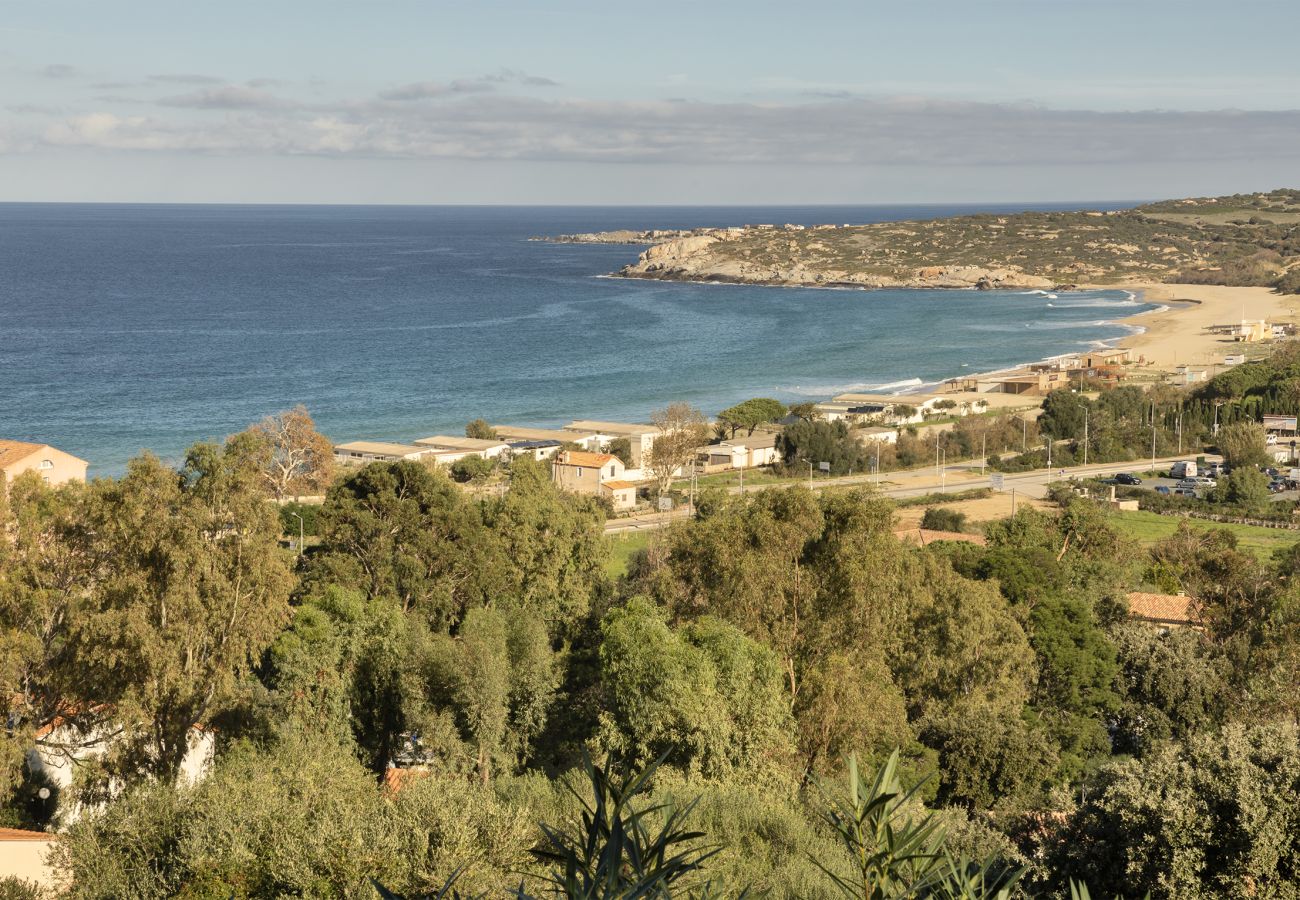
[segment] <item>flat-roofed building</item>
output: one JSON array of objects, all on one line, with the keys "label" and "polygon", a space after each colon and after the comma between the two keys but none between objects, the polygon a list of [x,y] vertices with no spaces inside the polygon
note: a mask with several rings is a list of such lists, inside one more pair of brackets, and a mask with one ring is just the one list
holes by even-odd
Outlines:
[{"label": "flat-roofed building", "polygon": [[0,439],[0,470],[4,475],[6,481],[11,481],[16,477],[28,471],[35,471],[47,484],[56,485],[72,481],[85,482],[88,465],[86,461],[46,444]]},{"label": "flat-roofed building", "polygon": [[738,469],[759,467],[775,463],[780,456],[776,448],[776,434],[771,432],[761,432],[751,436],[723,441],[706,448],[708,455],[707,465],[711,468],[725,468]]},{"label": "flat-roofed building", "polygon": [[562,448],[562,442],[555,440],[519,440],[510,441],[507,445],[511,455],[529,455],[538,460],[546,459],[554,456]]},{"label": "flat-roofed building", "polygon": [[852,435],[861,443],[872,442],[872,441],[891,444],[898,443],[898,429],[882,426],[868,426],[852,430]]},{"label": "flat-roofed building", "polygon": [[334,456],[337,462],[347,465],[363,465],[378,461],[417,460],[432,453],[434,448],[394,443],[369,441],[353,441],[335,445]]},{"label": "flat-roofed building", "polygon": [[620,438],[628,438],[630,446],[631,468],[642,469],[648,461],[649,453],[655,440],[660,435],[660,429],[654,425],[642,423],[624,423],[596,420],[575,420],[565,427],[566,431],[585,434],[589,433],[597,435],[602,447],[607,447],[612,440]]},{"label": "flat-roofed building", "polygon": [[493,429],[500,439],[508,443],[519,441],[553,441],[576,444],[589,451],[599,451],[602,442],[595,431],[584,431],[543,428],[526,426],[494,425]]},{"label": "flat-roofed building", "polygon": [[457,458],[473,455],[488,459],[496,458],[508,450],[508,444],[502,440],[479,439],[457,436],[437,435],[419,439],[413,442],[416,446],[429,447],[438,450],[463,451]]}]

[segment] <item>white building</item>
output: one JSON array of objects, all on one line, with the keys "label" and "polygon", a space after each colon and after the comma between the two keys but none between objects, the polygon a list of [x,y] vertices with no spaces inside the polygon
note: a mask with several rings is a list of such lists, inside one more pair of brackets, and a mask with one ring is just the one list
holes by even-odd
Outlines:
[{"label": "white building", "polygon": [[478,456],[485,459],[495,459],[509,450],[508,444],[502,440],[477,439],[457,436],[436,435],[414,441],[415,446],[428,447],[436,451],[439,462],[449,461],[453,462],[467,456]]},{"label": "white building", "polygon": [[630,446],[630,468],[643,469],[648,462],[649,452],[660,432],[656,426],[642,423],[624,423],[595,420],[576,420],[565,426],[565,431],[583,434],[594,434],[600,443],[600,448],[606,448],[615,439],[628,438]]},{"label": "white building", "polygon": [[774,464],[780,457],[776,447],[776,433],[761,432],[751,436],[723,441],[707,448],[708,454],[707,464],[711,467],[723,466],[734,469],[752,468]]},{"label": "white building", "polygon": [[433,448],[411,445],[369,441],[352,441],[334,446],[334,456],[336,461],[345,465],[363,465],[378,461],[417,460],[433,452]]}]

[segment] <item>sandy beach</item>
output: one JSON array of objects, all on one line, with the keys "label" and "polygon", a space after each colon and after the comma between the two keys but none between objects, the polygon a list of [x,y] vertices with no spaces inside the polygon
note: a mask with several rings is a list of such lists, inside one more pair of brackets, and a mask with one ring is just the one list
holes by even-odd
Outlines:
[{"label": "sandy beach", "polygon": [[1135,359],[1141,357],[1156,370],[1168,370],[1183,364],[1207,367],[1222,365],[1224,355],[1241,351],[1242,345],[1222,335],[1208,332],[1209,326],[1236,324],[1244,319],[1274,322],[1295,322],[1300,296],[1278,294],[1266,287],[1231,287],[1208,285],[1162,284],[1106,286],[1106,288],[1139,291],[1145,300],[1169,305],[1167,309],[1151,311],[1122,319],[1123,324],[1141,326],[1145,331],[1115,343],[1133,349]]}]

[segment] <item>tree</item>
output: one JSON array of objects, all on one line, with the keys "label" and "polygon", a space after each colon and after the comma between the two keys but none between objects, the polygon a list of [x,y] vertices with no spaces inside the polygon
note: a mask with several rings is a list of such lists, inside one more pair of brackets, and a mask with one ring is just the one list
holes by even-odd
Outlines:
[{"label": "tree", "polygon": [[715,778],[738,768],[756,768],[789,749],[789,710],[783,695],[781,670],[773,652],[745,637],[738,629],[707,618],[676,632],[668,625],[663,611],[645,598],[633,598],[626,607],[612,610],[602,623],[601,680],[608,693],[609,712],[598,739],[607,750],[639,767],[664,754],[677,766]]},{"label": "tree", "polygon": [[1267,508],[1270,499],[1269,478],[1266,474],[1253,467],[1238,467],[1231,470],[1224,482],[1215,488],[1216,499],[1239,506],[1248,511],[1259,511]]},{"label": "tree", "polygon": [[72,637],[78,665],[88,686],[83,701],[107,704],[123,732],[107,758],[118,773],[174,777],[188,751],[192,728],[206,724],[229,701],[242,675],[261,657],[289,616],[290,557],[278,547],[278,519],[258,487],[259,471],[236,437],[223,448],[202,444],[192,447],[179,473],[147,455],[132,461],[124,479],[95,481],[81,512],[78,544],[102,561]]},{"label": "tree", "polygon": [[844,422],[800,421],[786,427],[777,440],[777,446],[787,466],[810,462],[815,466],[822,462],[829,462],[831,475],[845,475],[851,470],[863,471],[867,464],[869,453],[862,443],[857,440]]},{"label": "tree", "polygon": [[1142,759],[1115,763],[1105,767],[1085,793],[1086,800],[1072,818],[1059,844],[1055,868],[1059,877],[1089,877],[1095,887],[1110,893],[1124,892],[1131,896],[1149,891],[1154,900],[1207,900],[1222,897],[1295,897],[1300,870],[1300,733],[1294,723],[1249,726],[1232,724],[1217,732],[1198,734],[1185,743],[1165,744]]},{"label": "tree", "polygon": [[745,428],[750,436],[759,425],[776,422],[787,414],[787,408],[778,401],[770,398],[753,398],[723,410],[718,416],[719,422],[728,428],[732,438],[739,429]]},{"label": "tree", "polygon": [[606,452],[618,458],[626,467],[631,467],[633,461],[631,449],[631,440],[629,436],[615,438],[609,442],[605,449]]},{"label": "tree", "polygon": [[496,465],[494,461],[477,455],[469,455],[454,462],[449,468],[452,478],[459,483],[481,482],[487,479],[495,469]]},{"label": "tree", "polygon": [[316,430],[315,424],[304,405],[298,405],[292,409],[268,416],[247,430],[256,440],[256,454],[265,484],[277,500],[292,494],[297,500],[302,493],[321,493],[332,480],[334,469],[333,447],[330,441]]},{"label": "tree", "polygon": [[677,473],[689,465],[696,457],[700,447],[707,443],[709,432],[707,420],[703,413],[684,402],[674,402],[664,408],[652,412],[650,418],[658,431],[649,453],[649,471],[656,483],[660,494],[666,492]]},{"label": "tree", "polygon": [[1256,424],[1247,422],[1239,422],[1221,427],[1215,442],[1230,470],[1255,466],[1264,466],[1272,462],[1267,450],[1266,436],[1262,427]]},{"label": "tree", "polygon": [[394,599],[403,611],[417,610],[436,632],[456,625],[470,606],[485,604],[502,582],[507,568],[500,559],[498,546],[483,522],[479,506],[466,500],[445,474],[413,461],[376,462],[350,473],[330,489],[320,513],[322,552],[313,561],[312,580],[329,580],[364,591],[370,599]]},{"label": "tree", "polygon": [[817,404],[813,402],[803,402],[791,405],[788,409],[789,414],[810,423],[820,418],[820,414],[817,409]]},{"label": "tree", "polygon": [[499,434],[487,421],[481,418],[478,418],[468,423],[465,428],[465,436],[469,438],[481,440],[499,440]]},{"label": "tree", "polygon": [[920,524],[922,528],[941,531],[960,532],[965,531],[966,514],[955,509],[942,507],[930,507],[925,510]]}]

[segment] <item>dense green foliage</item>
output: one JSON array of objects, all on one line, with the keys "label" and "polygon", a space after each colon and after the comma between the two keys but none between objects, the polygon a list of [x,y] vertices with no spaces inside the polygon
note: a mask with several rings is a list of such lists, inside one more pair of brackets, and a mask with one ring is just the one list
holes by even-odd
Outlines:
[{"label": "dense green foliage", "polygon": [[[374,896],[370,878],[409,896],[442,890],[502,895],[528,873],[528,891],[627,870],[576,841],[580,822],[608,837],[644,806],[644,840],[678,833],[691,862],[678,886],[655,896],[762,891],[776,897],[891,896],[1064,896],[1070,876],[1131,897],[1250,896],[1295,897],[1300,646],[1300,546],[1267,561],[1242,551],[1228,532],[1183,529],[1146,551],[1120,536],[1099,508],[1082,499],[986,525],[987,544],[904,545],[893,536],[893,505],[868,490],[813,494],[801,486],[702,498],[696,518],[673,523],[611,581],[602,510],[591,498],[558,492],[543,466],[525,458],[508,464],[509,491],[473,498],[440,472],[414,462],[374,463],[337,479],[314,518],[317,541],[300,559],[282,541],[298,524],[280,517],[248,437],[194,447],[180,471],[143,456],[120,479],[52,488],[27,475],[0,491],[0,603],[8,822],[36,824],[26,749],[83,757],[74,786],[56,798],[55,823],[68,826],[59,854],[77,897]],[[1131,434],[1150,436],[1148,402],[1121,389],[1090,400],[1090,448],[1119,453]],[[1203,630],[1162,631],[1126,618],[1128,591],[1186,591]],[[861,447],[841,423],[797,422],[786,445],[846,467]],[[197,734],[216,736],[211,772],[194,784],[181,771]],[[1082,440],[1071,396],[1049,408],[1043,428],[1065,440]],[[1238,504],[1258,496],[1257,477],[1223,482]],[[835,787],[850,756],[885,775],[850,774],[848,795]],[[886,833],[912,848],[879,856]],[[633,785],[614,772],[654,770]]]},{"label": "dense green foliage", "polygon": [[761,425],[773,423],[783,418],[787,413],[785,405],[776,400],[768,398],[753,398],[723,410],[717,415],[718,423],[726,429],[729,437],[733,437],[741,429],[745,429],[750,436]]}]

